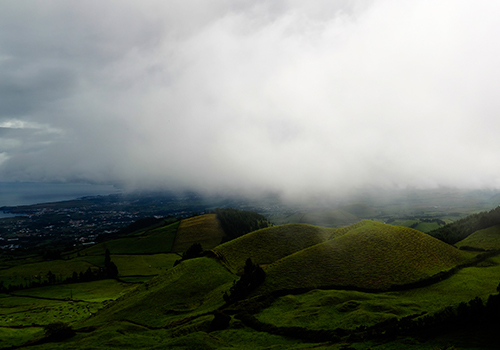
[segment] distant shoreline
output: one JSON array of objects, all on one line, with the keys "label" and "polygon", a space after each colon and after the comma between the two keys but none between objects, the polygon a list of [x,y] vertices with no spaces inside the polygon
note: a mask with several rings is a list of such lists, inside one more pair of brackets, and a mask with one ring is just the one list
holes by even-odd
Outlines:
[{"label": "distant shoreline", "polygon": [[22,182],[0,182],[0,218],[7,216],[1,216],[2,212],[1,207],[12,207],[64,201],[69,200],[76,200],[84,197],[115,194],[123,192],[112,185],[97,185],[82,183],[44,183]]}]

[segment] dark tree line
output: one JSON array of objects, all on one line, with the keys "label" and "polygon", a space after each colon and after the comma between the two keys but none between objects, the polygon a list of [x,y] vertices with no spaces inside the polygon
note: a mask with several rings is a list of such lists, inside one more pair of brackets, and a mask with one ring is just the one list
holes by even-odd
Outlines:
[{"label": "dark tree line", "polygon": [[225,209],[218,208],[214,211],[225,235],[223,242],[226,242],[246,234],[272,225],[263,215],[253,212],[227,208]]},{"label": "dark tree line", "polygon": [[194,243],[182,254],[182,258],[175,261],[174,263],[174,267],[176,266],[183,261],[200,257],[204,256],[204,252],[200,243]]},{"label": "dark tree line", "polygon": [[454,244],[464,239],[476,231],[488,228],[496,225],[500,225],[500,206],[487,212],[483,212],[471,215],[439,228],[428,233],[428,234],[445,242],[450,244]]},{"label": "dark tree line", "polygon": [[45,276],[39,275],[34,279],[30,279],[26,284],[12,284],[5,287],[3,281],[0,281],[0,293],[7,292],[7,293],[23,289],[33,288],[50,285],[75,283],[84,282],[89,282],[99,280],[114,278],[118,278],[118,268],[111,260],[110,252],[107,248],[105,254],[104,268],[99,268],[93,269],[89,266],[86,271],[78,273],[74,271],[71,276],[64,278],[58,278],[52,271],[48,271]]},{"label": "dark tree line", "polygon": [[254,264],[249,257],[246,261],[243,273],[239,280],[235,282],[231,288],[230,287],[229,293],[225,292],[223,296],[226,303],[232,303],[243,299],[247,297],[250,292],[254,290],[265,281],[265,273],[261,267],[257,264]]}]

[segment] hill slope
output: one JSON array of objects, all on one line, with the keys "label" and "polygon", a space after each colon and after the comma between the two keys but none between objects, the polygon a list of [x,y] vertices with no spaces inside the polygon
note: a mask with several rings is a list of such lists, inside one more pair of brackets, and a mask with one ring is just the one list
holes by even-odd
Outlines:
[{"label": "hill slope", "polygon": [[126,320],[149,326],[160,327],[177,318],[182,314],[186,317],[193,313],[198,314],[209,311],[213,311],[224,304],[222,293],[229,288],[232,282],[236,277],[214,259],[208,258],[198,258],[185,261],[137,288],[132,292],[119,299],[108,308],[104,309],[95,317],[88,320],[88,324],[93,325],[107,323],[117,319]]},{"label": "hill slope", "polygon": [[218,245],[221,241],[224,235],[224,233],[220,226],[216,216],[216,214],[206,214],[182,220],[178,228],[176,237],[172,249],[173,252],[185,252],[193,243],[200,243],[205,250],[210,249]]},{"label": "hill slope", "polygon": [[468,247],[468,248],[484,250],[493,250],[500,249],[500,225],[496,225],[488,228],[477,231],[473,233],[464,239],[456,243],[455,246],[462,248]]},{"label": "hill slope", "polygon": [[383,290],[392,286],[408,284],[430,277],[440,272],[448,270],[459,264],[471,259],[473,255],[459,250],[423,233],[409,228],[393,226],[371,221],[363,221],[360,225],[350,230],[345,234],[303,250],[277,261],[268,267],[266,281],[263,289],[270,291],[284,289],[327,287],[332,286]]},{"label": "hill slope", "polygon": [[251,258],[254,263],[261,264],[270,264],[284,257],[309,247],[325,241],[331,237],[336,230],[304,224],[288,224],[259,230],[245,235],[221,245],[213,249],[217,254],[223,256],[231,268],[237,271],[242,269],[247,258]]}]

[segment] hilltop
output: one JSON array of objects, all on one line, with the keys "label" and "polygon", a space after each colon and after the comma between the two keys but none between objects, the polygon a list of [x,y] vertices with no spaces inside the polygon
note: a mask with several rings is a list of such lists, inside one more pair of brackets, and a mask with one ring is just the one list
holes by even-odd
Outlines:
[{"label": "hilltop", "polygon": [[384,290],[422,281],[440,273],[445,272],[472,259],[473,255],[459,250],[423,233],[410,228],[393,226],[371,221],[364,221],[356,226],[346,228],[344,234],[335,236],[327,241],[297,252],[281,259],[270,265],[267,270],[268,279],[264,288],[272,290],[280,289],[340,287],[355,288],[362,290]]}]

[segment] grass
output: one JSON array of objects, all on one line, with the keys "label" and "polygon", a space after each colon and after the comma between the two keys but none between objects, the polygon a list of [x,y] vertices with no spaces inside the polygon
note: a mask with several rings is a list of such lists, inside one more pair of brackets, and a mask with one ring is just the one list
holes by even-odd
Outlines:
[{"label": "grass", "polygon": [[417,230],[426,233],[436,229],[440,227],[440,226],[438,223],[434,222],[421,222],[414,228]]},{"label": "grass", "polygon": [[216,216],[216,214],[206,214],[204,215],[198,216],[182,220],[179,226],[175,240],[172,249],[173,252],[184,252],[194,243],[200,243],[205,251],[211,249],[221,243],[224,233],[220,226]]},{"label": "grass", "polygon": [[41,337],[44,333],[43,328],[39,327],[35,327],[23,328],[18,329],[6,327],[6,328],[0,326],[0,346],[2,349],[7,348],[20,346],[26,342],[37,337]]},{"label": "grass", "polygon": [[89,320],[92,324],[109,322],[114,319],[126,319],[151,326],[162,326],[171,321],[191,315],[214,310],[224,304],[222,294],[231,286],[235,276],[225,269],[218,261],[208,258],[199,258],[185,261],[137,288],[132,292],[119,299],[115,304],[99,313],[96,318]]},{"label": "grass", "polygon": [[260,312],[257,316],[260,321],[278,326],[298,326],[313,329],[334,329],[338,327],[348,329],[353,329],[360,325],[368,326],[390,318],[401,317],[426,311],[431,313],[439,310],[447,306],[454,306],[461,302],[467,302],[477,296],[485,299],[491,294],[496,293],[496,287],[500,281],[500,257],[490,258],[491,265],[487,267],[469,267],[461,270],[450,278],[426,287],[403,291],[379,293],[367,293],[355,291],[329,290],[315,290],[299,295],[287,295],[279,298],[269,307]]},{"label": "grass", "polygon": [[0,271],[0,281],[4,281],[4,286],[21,284],[25,285],[31,281],[46,280],[46,275],[50,270],[58,278],[71,276],[74,271],[78,273],[83,272],[90,267],[94,267],[94,265],[84,260],[55,260],[53,261],[48,261],[24,264],[5,269]]},{"label": "grass", "polygon": [[176,222],[169,225],[150,231],[144,232],[142,235],[116,239],[94,245],[79,252],[80,256],[99,255],[104,255],[107,248],[113,254],[151,254],[166,253],[172,251],[172,246],[176,235],[179,222]]},{"label": "grass", "polygon": [[135,287],[134,285],[126,283],[122,283],[112,279],[108,279],[91,282],[67,284],[41,287],[16,291],[14,294],[18,296],[27,296],[41,298],[68,299],[92,302],[101,302],[115,299],[127,292]]},{"label": "grass", "polygon": [[152,255],[111,255],[111,260],[117,265],[120,278],[128,276],[137,276],[141,275],[146,276],[157,275],[172,267],[174,263],[180,257],[176,254],[156,254]]},{"label": "grass", "polygon": [[402,285],[418,281],[454,267],[471,259],[475,255],[460,251],[428,235],[409,228],[393,226],[371,221],[363,221],[361,225],[338,237],[303,250],[279,260],[268,267],[266,271],[268,277],[263,288],[269,290],[304,288],[314,288],[332,286],[346,286],[364,289],[384,290],[396,285]]},{"label": "grass", "polygon": [[[312,290],[303,294],[282,296],[255,315],[260,321],[279,326],[301,327],[313,330],[343,328],[352,329],[362,324],[367,326],[392,318],[397,318],[426,311],[431,312],[478,296],[484,299],[495,291],[500,279],[500,256],[489,258],[475,267],[463,268],[449,278],[429,286],[402,291],[385,291],[389,286],[419,280],[471,259],[474,254],[458,250],[416,230],[369,221],[363,221],[348,227],[333,229],[302,224],[285,225],[256,231],[214,248],[217,254],[224,257],[234,272],[240,270],[248,257],[264,266],[267,274],[265,283],[255,294],[304,286]],[[244,349],[340,349],[347,348],[348,343],[328,344],[308,343],[251,329],[233,316],[228,329],[210,332],[211,313],[225,305],[222,296],[238,277],[216,259],[205,257],[185,261],[171,268],[178,254],[116,254],[112,251],[111,260],[116,263],[123,280],[146,283],[136,285],[109,280],[43,287],[16,291],[19,296],[0,295],[0,347],[18,345],[42,335],[41,325],[57,321],[69,322],[73,327],[98,326],[92,333],[79,333],[68,341],[32,346],[32,350],[41,349],[93,348],[106,349],[126,348],[213,349],[233,348]],[[200,235],[207,243],[217,235],[213,219],[197,217],[186,220],[184,232],[179,228],[177,235],[180,243],[186,244],[198,234],[206,221],[210,228]],[[53,262],[51,269],[60,263],[103,266],[105,246],[95,246],[71,260]],[[154,230],[126,239],[132,245],[138,237],[153,241],[178,230],[164,227],[162,231]],[[332,284],[381,290],[375,293],[357,291],[311,289]],[[407,344],[405,339],[400,339],[388,347],[399,348],[433,348],[425,344]],[[386,348],[384,343],[352,343],[354,349]],[[29,263],[17,267],[23,271],[32,271]],[[28,328],[13,329],[8,326],[32,326]],[[159,275],[148,280],[150,273]],[[111,247],[120,246],[114,242]]]},{"label": "grass", "polygon": [[251,258],[254,263],[263,264],[271,264],[279,259],[319,243],[325,242],[335,231],[331,229],[304,224],[287,224],[258,230],[223,244],[213,249],[217,253],[223,256],[233,270],[238,271],[242,269],[247,258]]},{"label": "grass", "polygon": [[495,250],[500,249],[500,225],[496,225],[498,226],[493,226],[486,229],[480,230],[473,233],[467,237],[463,240],[456,243],[455,246],[459,247],[468,247],[481,249],[488,250]]}]

